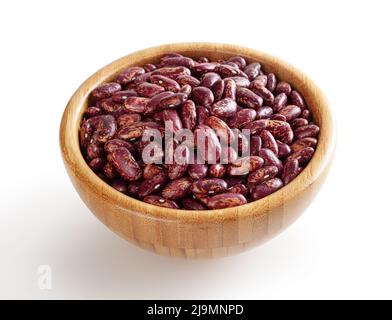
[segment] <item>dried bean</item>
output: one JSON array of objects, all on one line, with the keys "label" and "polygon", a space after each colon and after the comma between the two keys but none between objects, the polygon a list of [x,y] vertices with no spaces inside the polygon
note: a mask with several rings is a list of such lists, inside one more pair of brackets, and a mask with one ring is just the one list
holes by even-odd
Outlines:
[{"label": "dried bean", "polygon": [[298,129],[300,127],[308,125],[308,120],[307,120],[303,118],[297,118],[293,120],[292,120],[290,124],[293,130]]},{"label": "dried bean", "polygon": [[205,87],[194,87],[192,91],[192,98],[194,102],[198,105],[205,106],[210,106],[214,101],[214,97],[213,92],[209,89]]},{"label": "dried bean", "polygon": [[214,98],[214,102],[221,100],[224,92],[225,86],[224,81],[220,79],[221,80],[216,81],[211,87],[211,91],[213,92]]},{"label": "dried bean", "polygon": [[237,106],[236,102],[232,99],[228,98],[224,98],[213,105],[211,109],[211,114],[217,117],[221,118],[225,118],[233,116],[236,112],[237,108]]},{"label": "dried bean", "polygon": [[201,203],[196,200],[192,198],[188,197],[181,200],[181,204],[183,205],[184,209],[191,210],[206,210],[205,206],[201,204]]},{"label": "dried bean", "polygon": [[126,84],[134,80],[138,76],[145,73],[145,71],[143,68],[137,67],[130,67],[118,75],[118,76],[116,80],[119,84]]},{"label": "dried bean", "polygon": [[216,195],[209,198],[207,204],[208,208],[213,209],[219,209],[237,206],[242,205],[247,203],[247,201],[245,197],[241,194],[237,193],[225,193],[217,195]]},{"label": "dried bean", "polygon": [[305,105],[304,101],[302,97],[297,91],[293,90],[290,94],[290,99],[291,103],[301,108],[302,110],[305,106]]},{"label": "dried bean", "polygon": [[244,195],[242,196],[246,196],[247,195],[249,191],[247,187],[244,184],[240,183],[239,183],[232,186],[227,189],[228,194],[229,193],[238,193]]},{"label": "dried bean", "polygon": [[143,198],[143,201],[150,204],[158,206],[163,207],[174,209],[178,209],[179,207],[179,206],[176,202],[172,200],[166,199],[162,197],[154,195],[150,195]]},{"label": "dried bean", "polygon": [[236,82],[231,78],[227,78],[224,80],[225,86],[223,93],[223,98],[230,98],[234,100],[236,99],[236,88],[237,90]]},{"label": "dried bean", "polygon": [[260,134],[260,136],[262,140],[262,144],[264,148],[267,148],[271,150],[276,155],[278,155],[279,152],[278,145],[274,137],[269,130],[262,130]]},{"label": "dried bean", "polygon": [[264,182],[273,178],[277,175],[278,175],[279,171],[278,167],[274,166],[264,166],[264,167],[257,170],[249,174],[247,181],[250,184],[256,185]]},{"label": "dried bean", "polygon": [[250,156],[248,157],[240,158],[228,165],[227,173],[231,176],[242,176],[254,171],[262,167],[264,163],[264,159],[258,156]]},{"label": "dried bean", "polygon": [[200,86],[205,86],[203,87],[211,88],[216,81],[221,80],[221,79],[220,75],[214,72],[210,72],[203,74],[201,78]]},{"label": "dried bean", "polygon": [[239,56],[234,56],[229,59],[228,58],[228,62],[232,62],[232,63],[236,64],[239,69],[243,69],[246,65],[246,61],[243,57]]},{"label": "dried bean", "polygon": [[287,95],[289,95],[291,92],[291,85],[289,83],[285,82],[279,82],[276,86],[275,90],[275,94],[279,95],[279,94],[283,93]]},{"label": "dried bean", "polygon": [[209,168],[209,174],[211,177],[218,178],[222,178],[225,176],[226,172],[226,167],[222,164],[211,164]]},{"label": "dried bean", "polygon": [[236,101],[241,105],[248,108],[252,108],[255,109],[262,106],[263,102],[263,99],[249,89],[245,88],[238,87],[236,91]]},{"label": "dried bean", "polygon": [[158,75],[165,76],[174,80],[181,75],[191,75],[191,73],[189,69],[185,67],[181,66],[179,67],[165,67],[154,70],[151,74],[151,76]]},{"label": "dried bean", "polygon": [[274,95],[263,85],[262,85],[260,81],[256,80],[254,81],[252,81],[249,87],[250,91],[251,90],[258,95],[263,98],[263,100],[267,106],[272,106],[274,101]]},{"label": "dried bean", "polygon": [[227,123],[230,127],[235,128],[241,128],[243,127],[254,120],[255,120],[256,116],[256,111],[253,109],[245,108],[237,112],[231,117],[228,119]]},{"label": "dried bean", "polygon": [[317,137],[320,130],[318,126],[313,124],[309,124],[309,125],[302,126],[296,129],[294,133],[295,137],[298,139],[302,139],[307,137],[311,137],[315,138]]},{"label": "dried bean", "polygon": [[283,114],[281,115],[285,116],[286,120],[287,121],[289,122],[300,116],[301,112],[301,110],[298,106],[294,105],[287,105],[279,110],[279,114]]},{"label": "dried bean", "polygon": [[217,178],[204,178],[206,179],[201,179],[193,182],[192,186],[191,187],[191,191],[195,194],[212,195],[226,191],[227,187],[227,184],[225,180]]},{"label": "dried bean", "polygon": [[317,144],[317,138],[307,137],[295,141],[291,146],[292,151],[295,152],[296,152],[304,148],[309,147],[315,148],[315,147]]},{"label": "dried bean", "polygon": [[131,154],[128,149],[124,148],[118,148],[108,155],[108,159],[110,163],[111,163],[122,178],[128,181],[134,181],[140,179],[142,175],[142,172],[140,167]]},{"label": "dried bean", "polygon": [[285,185],[286,185],[290,182],[298,175],[300,171],[299,162],[297,159],[292,158],[287,160],[284,166],[282,174],[282,178]]},{"label": "dried bean", "polygon": [[117,190],[118,191],[122,193],[127,193],[128,185],[127,187],[127,182],[121,179],[117,179],[113,181],[112,180],[111,186]]},{"label": "dried bean", "polygon": [[251,193],[253,200],[257,200],[265,197],[271,194],[276,191],[282,187],[283,187],[283,183],[281,179],[277,178],[274,178],[257,185],[253,189]]},{"label": "dried bean", "polygon": [[277,79],[275,74],[273,73],[269,73],[267,76],[267,82],[266,87],[270,92],[274,92],[277,85]]},{"label": "dried bean", "polygon": [[251,82],[253,80],[260,74],[261,66],[259,63],[251,63],[245,67],[243,71],[248,77]]},{"label": "dried bean", "polygon": [[190,189],[192,185],[192,182],[190,178],[179,178],[181,179],[174,180],[168,183],[164,189],[162,191],[162,196],[167,199],[176,200],[182,198],[186,196],[190,193]]},{"label": "dried bean", "polygon": [[149,179],[145,180],[139,185],[138,192],[139,197],[142,198],[154,193],[158,192],[159,190],[163,188],[167,181],[167,176],[163,173],[161,173],[156,175]]},{"label": "dried bean", "polygon": [[164,88],[164,90],[168,91],[177,92],[179,91],[181,87],[180,86],[176,81],[170,78],[160,75],[152,75],[150,78],[151,83],[159,86]]},{"label": "dried bean", "polygon": [[254,118],[258,120],[261,119],[266,119],[270,118],[273,114],[273,109],[270,107],[265,106],[261,106],[256,108],[256,118]]},{"label": "dried bean", "polygon": [[196,180],[201,179],[206,177],[208,173],[208,166],[205,164],[190,164],[188,168],[188,173],[191,178]]}]

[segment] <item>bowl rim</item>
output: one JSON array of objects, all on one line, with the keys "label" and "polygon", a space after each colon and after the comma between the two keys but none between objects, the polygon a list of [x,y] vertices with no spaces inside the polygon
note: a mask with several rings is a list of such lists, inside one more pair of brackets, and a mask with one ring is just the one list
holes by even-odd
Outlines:
[{"label": "bowl rim", "polygon": [[[110,63],[99,70],[82,83],[69,100],[62,117],[60,128],[60,144],[63,160],[67,168],[73,170],[76,176],[90,187],[91,191],[116,205],[132,211],[167,220],[190,219],[201,222],[219,215],[222,220],[232,220],[249,215],[269,212],[295,197],[307,188],[328,168],[334,153],[336,141],[336,131],[334,118],[328,101],[325,96],[315,83],[301,71],[283,60],[262,51],[236,45],[221,43],[199,42],[186,42],[160,45],[131,53]],[[250,59],[278,64],[280,68],[291,73],[302,82],[316,99],[320,110],[323,114],[317,147],[311,160],[298,176],[288,184],[277,191],[266,197],[240,206],[222,209],[192,210],[166,208],[146,203],[119,192],[104,181],[90,168],[81,153],[79,143],[79,129],[81,116],[84,110],[83,106],[91,91],[98,85],[108,80],[117,72],[131,65],[139,60],[156,58],[164,52],[195,52],[195,56],[199,50],[210,51],[216,53],[239,55],[246,57],[258,57]],[[308,106],[311,111],[317,106]]]}]

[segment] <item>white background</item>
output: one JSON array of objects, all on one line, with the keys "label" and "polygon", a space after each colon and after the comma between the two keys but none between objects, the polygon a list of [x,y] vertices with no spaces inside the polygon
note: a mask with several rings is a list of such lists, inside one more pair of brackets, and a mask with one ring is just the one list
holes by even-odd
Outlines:
[{"label": "white background", "polygon": [[[200,1],[2,1],[0,5],[0,90],[1,94],[0,125],[1,148],[0,168],[0,298],[119,298],[123,299],[250,298],[392,298],[392,269],[391,150],[392,22],[390,1],[225,1]],[[183,41],[211,41],[231,43],[255,48],[278,56],[303,70],[322,88],[332,104],[338,124],[338,150],[329,178],[318,196],[303,216],[288,230],[265,245],[241,255],[213,261],[186,261],[157,256],[130,245],[109,231],[89,212],[73,188],[63,167],[58,144],[58,132],[61,115],[68,100],[76,88],[95,71],[115,59],[140,49],[165,43]],[[40,291],[37,286],[37,269],[38,265],[50,265],[53,273],[53,289]]]}]

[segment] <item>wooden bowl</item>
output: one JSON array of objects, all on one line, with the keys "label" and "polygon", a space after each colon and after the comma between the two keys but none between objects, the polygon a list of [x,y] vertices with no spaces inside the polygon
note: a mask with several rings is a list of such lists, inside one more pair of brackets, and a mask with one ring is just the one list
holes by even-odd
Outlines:
[{"label": "wooden bowl", "polygon": [[[334,153],[335,145],[335,127],[329,104],[320,89],[303,73],[280,59],[255,50],[233,45],[209,43],[180,43],[160,46],[139,51],[118,59],[95,73],[83,83],[71,98],[64,112],[60,129],[60,145],[65,166],[75,188],[89,209],[110,229],[125,239],[141,247],[160,254],[186,258],[200,258],[221,257],[237,253],[262,243],[276,235],[292,223],[308,206],[317,193],[326,178]],[[176,52],[193,57],[206,56],[212,60],[225,59],[237,54],[246,58],[248,62],[261,62],[264,72],[274,72],[279,79],[287,81],[304,96],[306,102],[313,114],[314,120],[320,127],[319,141],[314,156],[304,170],[291,183],[263,199],[241,206],[217,210],[195,211],[168,209],[148,204],[122,194],[101,180],[88,166],[82,156],[79,145],[78,132],[83,112],[87,105],[88,96],[93,89],[100,84],[114,79],[119,72],[129,66],[157,62],[162,55],[171,52]]]}]

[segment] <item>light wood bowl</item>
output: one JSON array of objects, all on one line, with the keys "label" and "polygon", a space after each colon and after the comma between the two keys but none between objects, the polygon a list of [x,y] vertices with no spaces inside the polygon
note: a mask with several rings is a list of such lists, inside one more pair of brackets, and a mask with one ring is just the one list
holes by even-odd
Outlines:
[{"label": "light wood bowl", "polygon": [[[262,243],[276,235],[292,223],[305,210],[316,195],[326,177],[333,158],[335,146],[335,127],[329,104],[320,89],[303,73],[280,59],[259,51],[233,45],[209,43],[180,43],[160,46],[139,51],[118,59],[95,73],[83,83],[71,98],[64,112],[60,129],[60,145],[65,166],[75,188],[86,205],[107,227],[125,239],[141,247],[159,254],[187,258],[199,258],[222,257],[238,253]],[[78,132],[83,112],[85,110],[90,92],[101,83],[112,80],[122,70],[129,66],[157,62],[162,55],[171,52],[176,52],[193,57],[206,56],[212,60],[225,59],[234,55],[240,55],[246,58],[248,62],[256,61],[261,63],[265,72],[273,72],[282,80],[290,82],[304,97],[306,102],[313,114],[314,120],[320,127],[319,142],[313,158],[300,175],[289,184],[266,198],[238,207],[217,210],[195,211],[168,209],[148,204],[127,196],[117,191],[102,180],[90,169],[83,158],[79,147]]]}]

